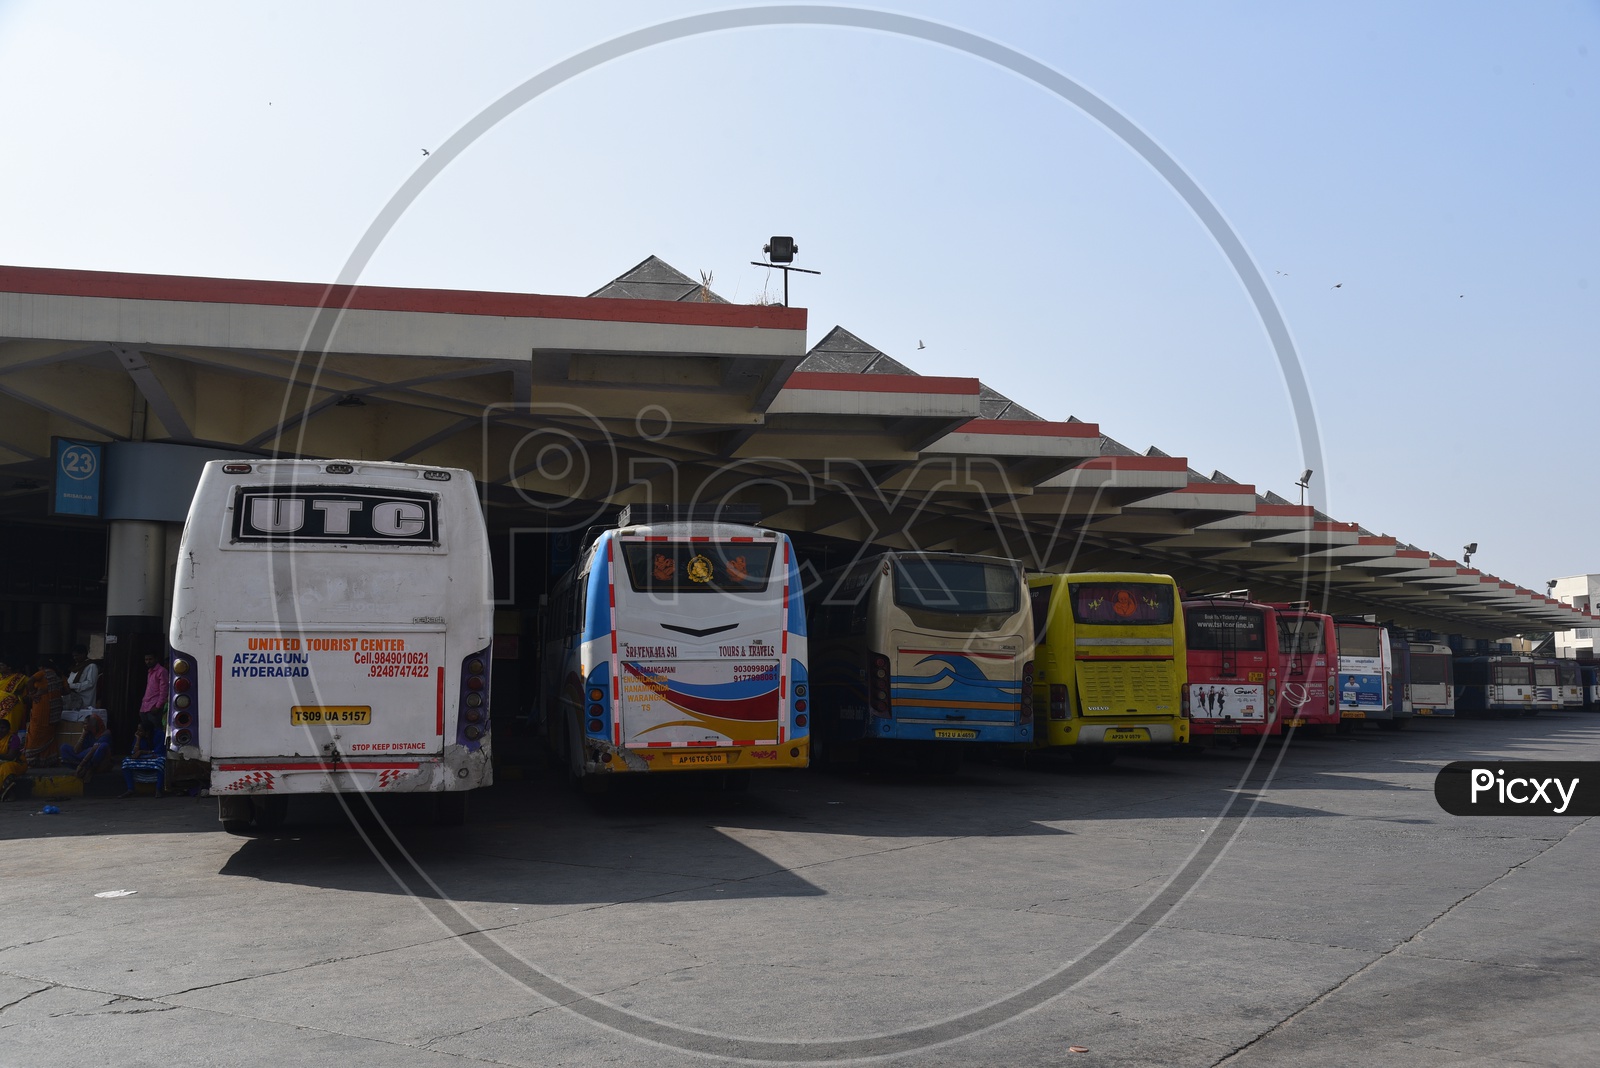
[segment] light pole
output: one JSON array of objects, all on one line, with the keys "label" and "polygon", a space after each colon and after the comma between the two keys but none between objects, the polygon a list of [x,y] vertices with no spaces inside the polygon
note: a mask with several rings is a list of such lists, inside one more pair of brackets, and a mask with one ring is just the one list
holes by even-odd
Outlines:
[{"label": "light pole", "polygon": [[1311,479],[1314,473],[1313,469],[1306,469],[1296,484],[1300,489],[1300,505],[1304,507],[1305,501],[1305,494]]},{"label": "light pole", "polygon": [[779,269],[783,271],[784,283],[784,306],[789,307],[788,279],[791,271],[820,275],[820,271],[806,269],[792,266],[792,262],[798,251],[798,246],[792,236],[773,236],[762,249],[769,257],[767,262],[751,261],[752,265]]}]

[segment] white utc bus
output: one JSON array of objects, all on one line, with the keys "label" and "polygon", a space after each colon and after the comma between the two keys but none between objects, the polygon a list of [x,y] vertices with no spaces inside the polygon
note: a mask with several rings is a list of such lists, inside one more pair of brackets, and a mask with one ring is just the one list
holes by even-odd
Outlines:
[{"label": "white utc bus", "polygon": [[310,793],[436,793],[441,821],[458,823],[464,816],[465,791],[490,783],[489,694],[492,618],[487,534],[470,472],[381,462],[276,460],[206,464],[182,535],[170,632],[168,748],[176,756],[206,761],[222,824],[232,832],[269,828],[282,821],[289,795]]}]

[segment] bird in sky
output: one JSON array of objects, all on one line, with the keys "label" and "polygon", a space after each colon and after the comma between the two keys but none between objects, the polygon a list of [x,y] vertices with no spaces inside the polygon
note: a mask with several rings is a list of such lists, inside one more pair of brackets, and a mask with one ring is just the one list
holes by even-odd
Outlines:
[{"label": "bird in sky", "polygon": [[917,348],[920,350],[925,349],[925,345],[922,340],[919,339]]},{"label": "bird in sky", "polygon": [[1331,287],[1331,288],[1335,289],[1340,288],[1342,288],[1342,283],[1338,283]]},{"label": "bird in sky", "polygon": [[425,157],[430,155],[430,151],[425,148],[421,150],[423,156]]}]

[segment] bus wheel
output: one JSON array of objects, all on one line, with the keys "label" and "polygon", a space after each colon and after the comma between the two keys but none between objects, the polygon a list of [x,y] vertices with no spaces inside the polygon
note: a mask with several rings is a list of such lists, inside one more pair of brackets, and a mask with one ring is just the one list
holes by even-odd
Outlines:
[{"label": "bus wheel", "polygon": [[1355,726],[1355,721],[1348,719],[1341,719],[1336,728],[1336,733],[1342,735],[1348,735],[1354,732]]},{"label": "bus wheel", "polygon": [[435,794],[434,812],[435,822],[438,826],[449,827],[458,827],[464,825],[466,818],[468,793],[464,791],[450,791]]},{"label": "bus wheel", "polygon": [[288,810],[288,798],[277,796],[254,798],[254,823],[257,830],[264,832],[275,830],[284,823]]},{"label": "bus wheel", "polygon": [[234,835],[247,836],[252,832],[254,807],[251,798],[236,796],[218,796],[218,818],[225,832]]}]

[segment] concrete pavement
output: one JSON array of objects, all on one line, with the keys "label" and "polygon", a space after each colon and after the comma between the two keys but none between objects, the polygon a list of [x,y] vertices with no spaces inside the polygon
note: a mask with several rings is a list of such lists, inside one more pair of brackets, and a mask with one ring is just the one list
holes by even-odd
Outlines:
[{"label": "concrete pavement", "polygon": [[[1579,818],[1463,819],[1440,813],[1431,794],[1435,769],[1456,758],[1600,759],[1600,717],[1568,714],[1513,721],[1418,721],[1406,732],[1296,740],[1268,781],[1275,745],[1247,777],[1251,750],[1215,750],[1197,758],[1134,759],[1101,771],[978,763],[950,781],[899,773],[792,774],[761,781],[747,797],[653,787],[594,806],[541,779],[503,784],[474,799],[466,829],[437,829],[401,805],[352,826],[331,798],[301,803],[281,832],[253,840],[222,834],[210,799],[83,799],[45,817],[38,802],[0,806],[6,924],[0,931],[0,1064],[326,1064],[707,1065],[707,1053],[793,1063],[901,1053],[908,1065],[1410,1065],[1597,1063],[1599,983],[1594,887],[1600,884],[1600,828]],[[939,1045],[923,1049],[903,1035],[916,1029]],[[94,893],[122,887],[137,895],[99,900]]]}]

